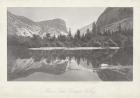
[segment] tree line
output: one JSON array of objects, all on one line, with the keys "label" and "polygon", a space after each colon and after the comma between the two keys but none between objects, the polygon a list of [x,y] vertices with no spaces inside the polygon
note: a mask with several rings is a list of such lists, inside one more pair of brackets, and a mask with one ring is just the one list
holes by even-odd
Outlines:
[{"label": "tree line", "polygon": [[38,35],[33,35],[33,37],[32,38],[26,37],[28,38],[22,37],[16,37],[9,39],[8,43],[10,44],[14,44],[21,45],[28,47],[108,47],[112,46],[127,47],[132,47],[133,43],[133,29],[125,29],[121,28],[121,25],[118,25],[118,30],[110,32],[112,31],[108,30],[105,30],[101,32],[99,28],[100,27],[97,27],[95,22],[93,22],[91,30],[87,29],[86,33],[81,35],[81,33],[79,29],[77,31],[75,35],[72,35],[71,29],[69,29],[68,34],[69,35],[58,35],[57,37],[53,36],[50,36],[49,32],[48,34],[47,32],[46,37],[42,38]]}]

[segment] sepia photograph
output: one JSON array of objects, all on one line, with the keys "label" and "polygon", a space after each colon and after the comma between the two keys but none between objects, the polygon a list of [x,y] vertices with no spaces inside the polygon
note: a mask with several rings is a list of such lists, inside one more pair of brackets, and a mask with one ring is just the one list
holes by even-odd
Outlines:
[{"label": "sepia photograph", "polygon": [[7,81],[133,81],[133,7],[8,7],[7,10]]}]

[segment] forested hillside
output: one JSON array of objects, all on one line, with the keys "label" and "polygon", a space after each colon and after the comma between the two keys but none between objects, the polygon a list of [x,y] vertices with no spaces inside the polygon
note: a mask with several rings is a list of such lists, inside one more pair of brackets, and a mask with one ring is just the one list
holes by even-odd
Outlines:
[{"label": "forested hillside", "polygon": [[65,21],[61,19],[56,19],[45,21],[38,22],[34,22],[26,17],[20,16],[15,15],[9,12],[8,12],[7,16],[8,20],[8,31],[7,29],[8,36],[7,34],[8,40],[8,45],[19,45],[27,47],[132,47],[133,45],[133,10],[132,8],[110,7],[106,8],[104,12],[100,15],[97,21],[98,22],[91,22],[91,24],[84,27],[78,30],[77,31],[73,37],[71,30],[72,29],[67,30]]}]

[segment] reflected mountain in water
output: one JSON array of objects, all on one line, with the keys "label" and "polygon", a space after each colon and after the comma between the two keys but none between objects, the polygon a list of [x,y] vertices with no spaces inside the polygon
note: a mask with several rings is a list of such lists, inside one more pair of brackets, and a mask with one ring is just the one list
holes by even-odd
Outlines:
[{"label": "reflected mountain in water", "polygon": [[10,47],[8,51],[8,80],[24,80],[22,81],[33,80],[41,81],[45,80],[50,81],[52,80],[75,81],[85,80],[84,81],[92,80],[99,81],[97,80],[110,81],[125,81],[132,80],[132,69],[133,59],[131,58],[132,53],[132,49],[127,49],[112,50],[108,49],[102,50],[30,50],[17,47],[17,48]]}]

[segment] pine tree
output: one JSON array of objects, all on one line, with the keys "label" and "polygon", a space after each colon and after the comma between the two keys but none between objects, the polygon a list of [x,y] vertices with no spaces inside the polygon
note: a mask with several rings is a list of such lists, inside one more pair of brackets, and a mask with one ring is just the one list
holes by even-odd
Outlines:
[{"label": "pine tree", "polygon": [[92,33],[96,34],[96,26],[95,22],[93,22],[92,27]]},{"label": "pine tree", "polygon": [[77,32],[74,37],[75,41],[81,40],[80,39],[80,30],[78,28]]},{"label": "pine tree", "polygon": [[71,32],[71,28],[69,28],[68,37],[68,38],[70,41],[72,37]]},{"label": "pine tree", "polygon": [[118,32],[121,33],[122,29],[121,31],[122,27],[121,29],[121,24],[119,24],[118,27]]},{"label": "pine tree", "polygon": [[50,38],[50,34],[48,33],[47,32],[46,36],[49,41]]},{"label": "pine tree", "polygon": [[90,33],[89,29],[88,28],[86,33]]}]

